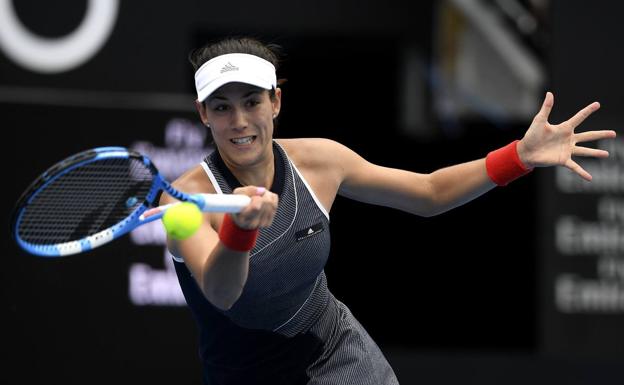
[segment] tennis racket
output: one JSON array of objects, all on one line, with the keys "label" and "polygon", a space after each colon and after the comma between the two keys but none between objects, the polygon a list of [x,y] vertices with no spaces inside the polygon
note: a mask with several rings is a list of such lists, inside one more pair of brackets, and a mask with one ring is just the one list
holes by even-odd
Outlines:
[{"label": "tennis racket", "polygon": [[12,215],[11,224],[12,233],[19,246],[30,254],[47,257],[60,257],[89,251],[117,239],[137,227],[161,218],[167,209],[181,202],[155,207],[162,191],[181,201],[191,201],[205,212],[238,212],[249,203],[250,198],[244,195],[228,194],[186,194],[175,189],[162,176],[147,156],[122,147],[99,147],[76,154],[55,164],[36,179],[21,196]]}]

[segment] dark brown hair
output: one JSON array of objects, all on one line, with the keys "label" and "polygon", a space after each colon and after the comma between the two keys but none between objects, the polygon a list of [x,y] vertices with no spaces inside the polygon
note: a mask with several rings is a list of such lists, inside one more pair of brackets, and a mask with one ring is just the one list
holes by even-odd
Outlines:
[{"label": "dark brown hair", "polygon": [[259,57],[268,61],[274,65],[277,70],[279,62],[278,54],[281,48],[274,44],[265,44],[256,39],[247,37],[235,38],[230,37],[214,42],[208,44],[200,48],[193,50],[189,55],[189,59],[195,71],[206,62],[214,58],[225,54],[238,53],[250,54]]},{"label": "dark brown hair", "polygon": [[[189,59],[195,71],[208,61],[216,57],[227,54],[238,53],[250,54],[261,58],[270,62],[277,70],[279,66],[279,58],[281,47],[275,44],[265,44],[256,39],[248,37],[230,37],[214,42],[210,43],[194,50],[189,54]],[[275,96],[275,90],[270,90],[269,94],[272,100]],[[285,81],[280,79],[277,84],[281,84]]]}]

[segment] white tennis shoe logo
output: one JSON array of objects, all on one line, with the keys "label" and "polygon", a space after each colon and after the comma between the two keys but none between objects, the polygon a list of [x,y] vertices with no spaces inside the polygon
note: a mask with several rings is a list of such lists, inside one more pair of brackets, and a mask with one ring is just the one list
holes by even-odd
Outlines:
[{"label": "white tennis shoe logo", "polygon": [[12,0],[0,0],[0,47],[10,59],[28,70],[43,73],[58,73],[71,70],[83,64],[95,55],[105,43],[112,32],[118,13],[119,0],[88,0],[86,14],[80,25],[68,35],[58,38],[44,38],[36,35],[23,25],[15,11]]}]

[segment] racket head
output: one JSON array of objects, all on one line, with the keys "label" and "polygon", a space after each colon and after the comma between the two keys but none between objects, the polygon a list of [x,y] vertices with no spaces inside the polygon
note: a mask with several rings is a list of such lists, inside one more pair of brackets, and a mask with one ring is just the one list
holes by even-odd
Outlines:
[{"label": "racket head", "polygon": [[21,196],[16,205],[12,215],[11,226],[12,233],[19,246],[28,253],[40,256],[55,257],[70,255],[90,250],[119,237],[136,227],[140,215],[151,206],[157,198],[164,182],[157,169],[148,158],[137,152],[121,147],[100,147],[78,153],[55,164],[34,180]]}]

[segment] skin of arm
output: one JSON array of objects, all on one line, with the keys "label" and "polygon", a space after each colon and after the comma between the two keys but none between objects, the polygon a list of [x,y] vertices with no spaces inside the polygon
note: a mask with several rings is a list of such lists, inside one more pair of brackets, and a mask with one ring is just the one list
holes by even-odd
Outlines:
[{"label": "skin of arm", "polygon": [[[168,237],[167,242],[169,251],[177,257],[183,259],[204,295],[213,305],[223,310],[229,310],[241,295],[248,275],[249,263],[249,252],[243,252],[232,250],[224,246],[219,240],[218,230],[223,220],[224,214],[204,213],[204,220],[199,229],[191,236],[183,240],[178,240]],[[206,179],[204,171],[200,167],[196,167],[177,179],[173,184],[175,188],[190,193],[204,192],[215,193],[214,189]],[[277,205],[275,194],[267,193],[262,196],[253,196],[257,189],[251,186],[235,190],[235,192],[252,196],[252,201],[239,216],[249,215],[256,218],[259,214],[263,218],[267,217],[266,211],[267,201],[270,208]],[[249,222],[249,228],[265,227],[273,217],[269,215],[270,219]],[[160,205],[175,202],[174,198],[164,194],[160,201]]]},{"label": "skin of arm", "polygon": [[440,214],[470,201],[490,190],[496,186],[488,176],[485,170],[485,158],[440,169],[430,174],[423,174],[402,170],[383,167],[368,163],[362,159],[358,159],[351,154],[345,154],[346,162],[351,164],[339,191],[341,195],[357,200],[398,209],[421,216],[428,217]]},{"label": "skin of arm", "polygon": [[[322,139],[285,140],[284,145],[295,150],[295,160],[299,163],[327,209],[331,207],[336,194],[363,202],[395,208],[421,216],[433,216],[464,204],[497,186],[487,174],[485,158],[443,168],[429,174],[423,174],[380,166],[370,163],[348,148],[334,141]],[[615,138],[616,134],[614,130],[604,130],[575,133],[576,127],[601,107],[595,101],[579,111],[569,119],[559,124],[551,124],[548,119],[554,104],[554,95],[548,91],[541,107],[524,136],[518,143],[517,148],[519,158],[527,168],[554,166],[565,166],[584,179],[590,181],[592,176],[573,160],[572,156],[604,158],[609,155],[607,151],[578,146],[583,142]]]},{"label": "skin of arm", "polygon": [[496,186],[486,174],[484,159],[460,164],[438,170],[430,174],[418,173],[375,165],[367,161],[356,153],[340,143],[326,139],[311,138],[284,140],[280,141],[288,150],[312,186],[325,208],[330,209],[336,194],[362,202],[394,208],[422,216],[432,216],[454,208],[471,200]]}]

